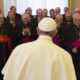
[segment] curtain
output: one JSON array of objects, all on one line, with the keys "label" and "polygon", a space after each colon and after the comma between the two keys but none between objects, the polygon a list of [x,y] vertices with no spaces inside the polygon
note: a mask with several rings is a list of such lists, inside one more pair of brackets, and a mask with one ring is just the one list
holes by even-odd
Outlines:
[{"label": "curtain", "polygon": [[24,13],[24,12],[27,7],[31,7],[33,11],[33,15],[37,14],[36,13],[36,9],[39,8],[43,8],[41,9],[47,8],[49,10],[52,8],[56,9],[54,8],[56,7],[60,7],[61,9],[61,13],[63,13],[64,6],[65,7],[69,6],[68,5],[68,0],[4,0],[4,14],[6,15],[7,14],[10,7],[10,6],[15,5],[17,9],[17,12],[21,14]]},{"label": "curtain", "polygon": [[6,17],[11,6],[14,6],[12,5],[16,6],[16,0],[4,0],[4,16]]}]

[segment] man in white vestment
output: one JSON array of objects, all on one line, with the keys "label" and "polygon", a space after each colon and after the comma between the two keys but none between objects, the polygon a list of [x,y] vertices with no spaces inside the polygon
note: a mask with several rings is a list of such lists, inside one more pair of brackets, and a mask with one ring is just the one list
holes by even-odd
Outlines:
[{"label": "man in white vestment", "polygon": [[52,42],[52,37],[54,37],[56,35],[57,31],[57,26],[56,22],[51,18],[48,17],[44,18],[39,22],[38,27],[38,32],[39,36],[37,40],[32,42],[22,44],[16,47],[13,51],[10,57],[7,62],[2,71],[2,73],[4,76],[4,80],[76,80],[75,72],[74,69],[72,61],[70,54]]}]

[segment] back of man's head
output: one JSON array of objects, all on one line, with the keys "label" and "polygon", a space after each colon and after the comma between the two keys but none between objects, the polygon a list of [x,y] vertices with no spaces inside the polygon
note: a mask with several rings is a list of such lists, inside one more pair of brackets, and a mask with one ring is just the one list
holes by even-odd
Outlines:
[{"label": "back of man's head", "polygon": [[55,30],[57,28],[57,24],[56,23],[52,18],[46,17],[47,18],[43,18],[38,25],[38,27],[41,31],[48,32]]},{"label": "back of man's head", "polygon": [[[39,31],[46,33],[50,33],[55,31],[57,29],[57,25],[54,19],[47,17],[44,18],[40,21],[38,25]],[[54,35],[54,34],[53,33],[53,35]]]}]

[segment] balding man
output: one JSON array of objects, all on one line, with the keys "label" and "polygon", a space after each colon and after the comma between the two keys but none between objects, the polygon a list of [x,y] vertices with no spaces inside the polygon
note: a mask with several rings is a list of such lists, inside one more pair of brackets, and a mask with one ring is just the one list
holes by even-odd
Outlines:
[{"label": "balding man", "polygon": [[64,42],[62,38],[63,34],[63,27],[65,27],[63,23],[63,16],[61,14],[57,14],[55,19],[57,23],[57,27],[58,31],[54,39],[54,36],[53,38],[53,42],[60,46],[60,47],[64,47]]},{"label": "balding man", "polygon": [[33,26],[37,27],[39,22],[40,22],[43,17],[43,10],[40,8],[36,10],[36,14],[34,18],[34,21],[35,25]]},{"label": "balding man", "polygon": [[[68,32],[69,34],[68,36],[71,37],[72,36],[73,37],[72,40],[69,40],[69,38],[68,39],[69,40],[69,43],[68,44],[69,46],[66,47],[69,47],[70,46],[71,48],[69,50],[71,50],[72,58],[73,58],[74,66],[75,67],[76,75],[77,76],[77,80],[80,80],[80,75],[79,74],[80,74],[80,66],[79,65],[80,65],[80,13],[75,13],[73,14],[73,22],[75,23],[73,24],[72,29],[71,28],[69,28],[70,31]],[[70,26],[71,27],[71,26]],[[70,35],[70,36],[69,35]]]},{"label": "balding man", "polygon": [[76,7],[78,8],[75,8],[74,13],[79,13],[80,15],[80,7]]},{"label": "balding man", "polygon": [[76,72],[77,78],[77,80],[80,80],[80,74],[79,76],[80,72],[80,65],[79,67],[80,63],[80,13],[74,13],[73,18],[74,25],[75,35],[74,33],[75,36],[73,41],[72,42],[72,47],[73,47],[72,51],[74,56],[73,60],[75,61],[74,64]]},{"label": "balding man", "polygon": [[64,26],[63,33],[63,39],[65,43],[64,44],[66,50],[71,54],[73,61],[76,73],[77,79],[78,80],[80,80],[80,74],[79,76],[80,72],[80,65],[79,67],[80,63],[80,14],[78,13],[74,13],[73,16],[73,23],[71,24],[67,24],[69,25]]},{"label": "balding man", "polygon": [[55,9],[55,13],[56,15],[61,13],[61,11],[60,7],[56,7]]},{"label": "balding man", "polygon": [[29,42],[35,39],[36,33],[33,23],[31,20],[30,15],[29,15],[25,13],[23,14],[22,15],[22,19],[21,17],[22,20],[19,25],[21,29],[21,33],[20,31],[21,34],[19,35],[20,37],[20,43]]},{"label": "balding man", "polygon": [[57,25],[55,21],[53,19],[49,18],[43,18],[38,25],[38,30],[39,36],[37,40],[33,42],[27,43],[17,46],[11,55],[8,61],[2,71],[2,73],[4,76],[4,80],[76,80],[74,69],[72,62],[71,57],[68,53],[56,45],[52,42],[52,38],[57,32]]}]

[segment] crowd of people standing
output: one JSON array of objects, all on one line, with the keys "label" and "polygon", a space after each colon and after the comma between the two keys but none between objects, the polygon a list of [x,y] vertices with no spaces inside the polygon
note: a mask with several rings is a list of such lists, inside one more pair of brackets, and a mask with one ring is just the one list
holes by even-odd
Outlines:
[{"label": "crowd of people standing", "polygon": [[[54,9],[50,9],[49,14],[48,16],[48,11],[45,7],[45,9],[42,9],[40,8],[36,10],[36,15],[32,15],[32,8],[28,7],[23,13],[22,15],[17,13],[16,11],[16,7],[15,6],[11,6],[9,11],[7,17],[4,17],[2,13],[0,11],[0,54],[1,52],[0,59],[0,72],[3,67],[13,49],[18,45],[26,42],[30,42],[35,40],[39,37],[38,36],[37,30],[38,24],[44,17],[49,17],[53,19],[57,22],[57,30],[58,30],[57,34],[54,39],[53,37],[53,42],[57,45],[61,47],[70,53],[72,57],[74,66],[75,67],[76,77],[77,75],[77,80],[80,80],[80,75],[79,77],[80,71],[80,8],[76,8],[74,12],[73,12],[67,7],[64,8],[64,14],[61,14],[61,9],[58,7],[57,7]],[[1,77],[2,79],[2,75],[0,75]]]}]

